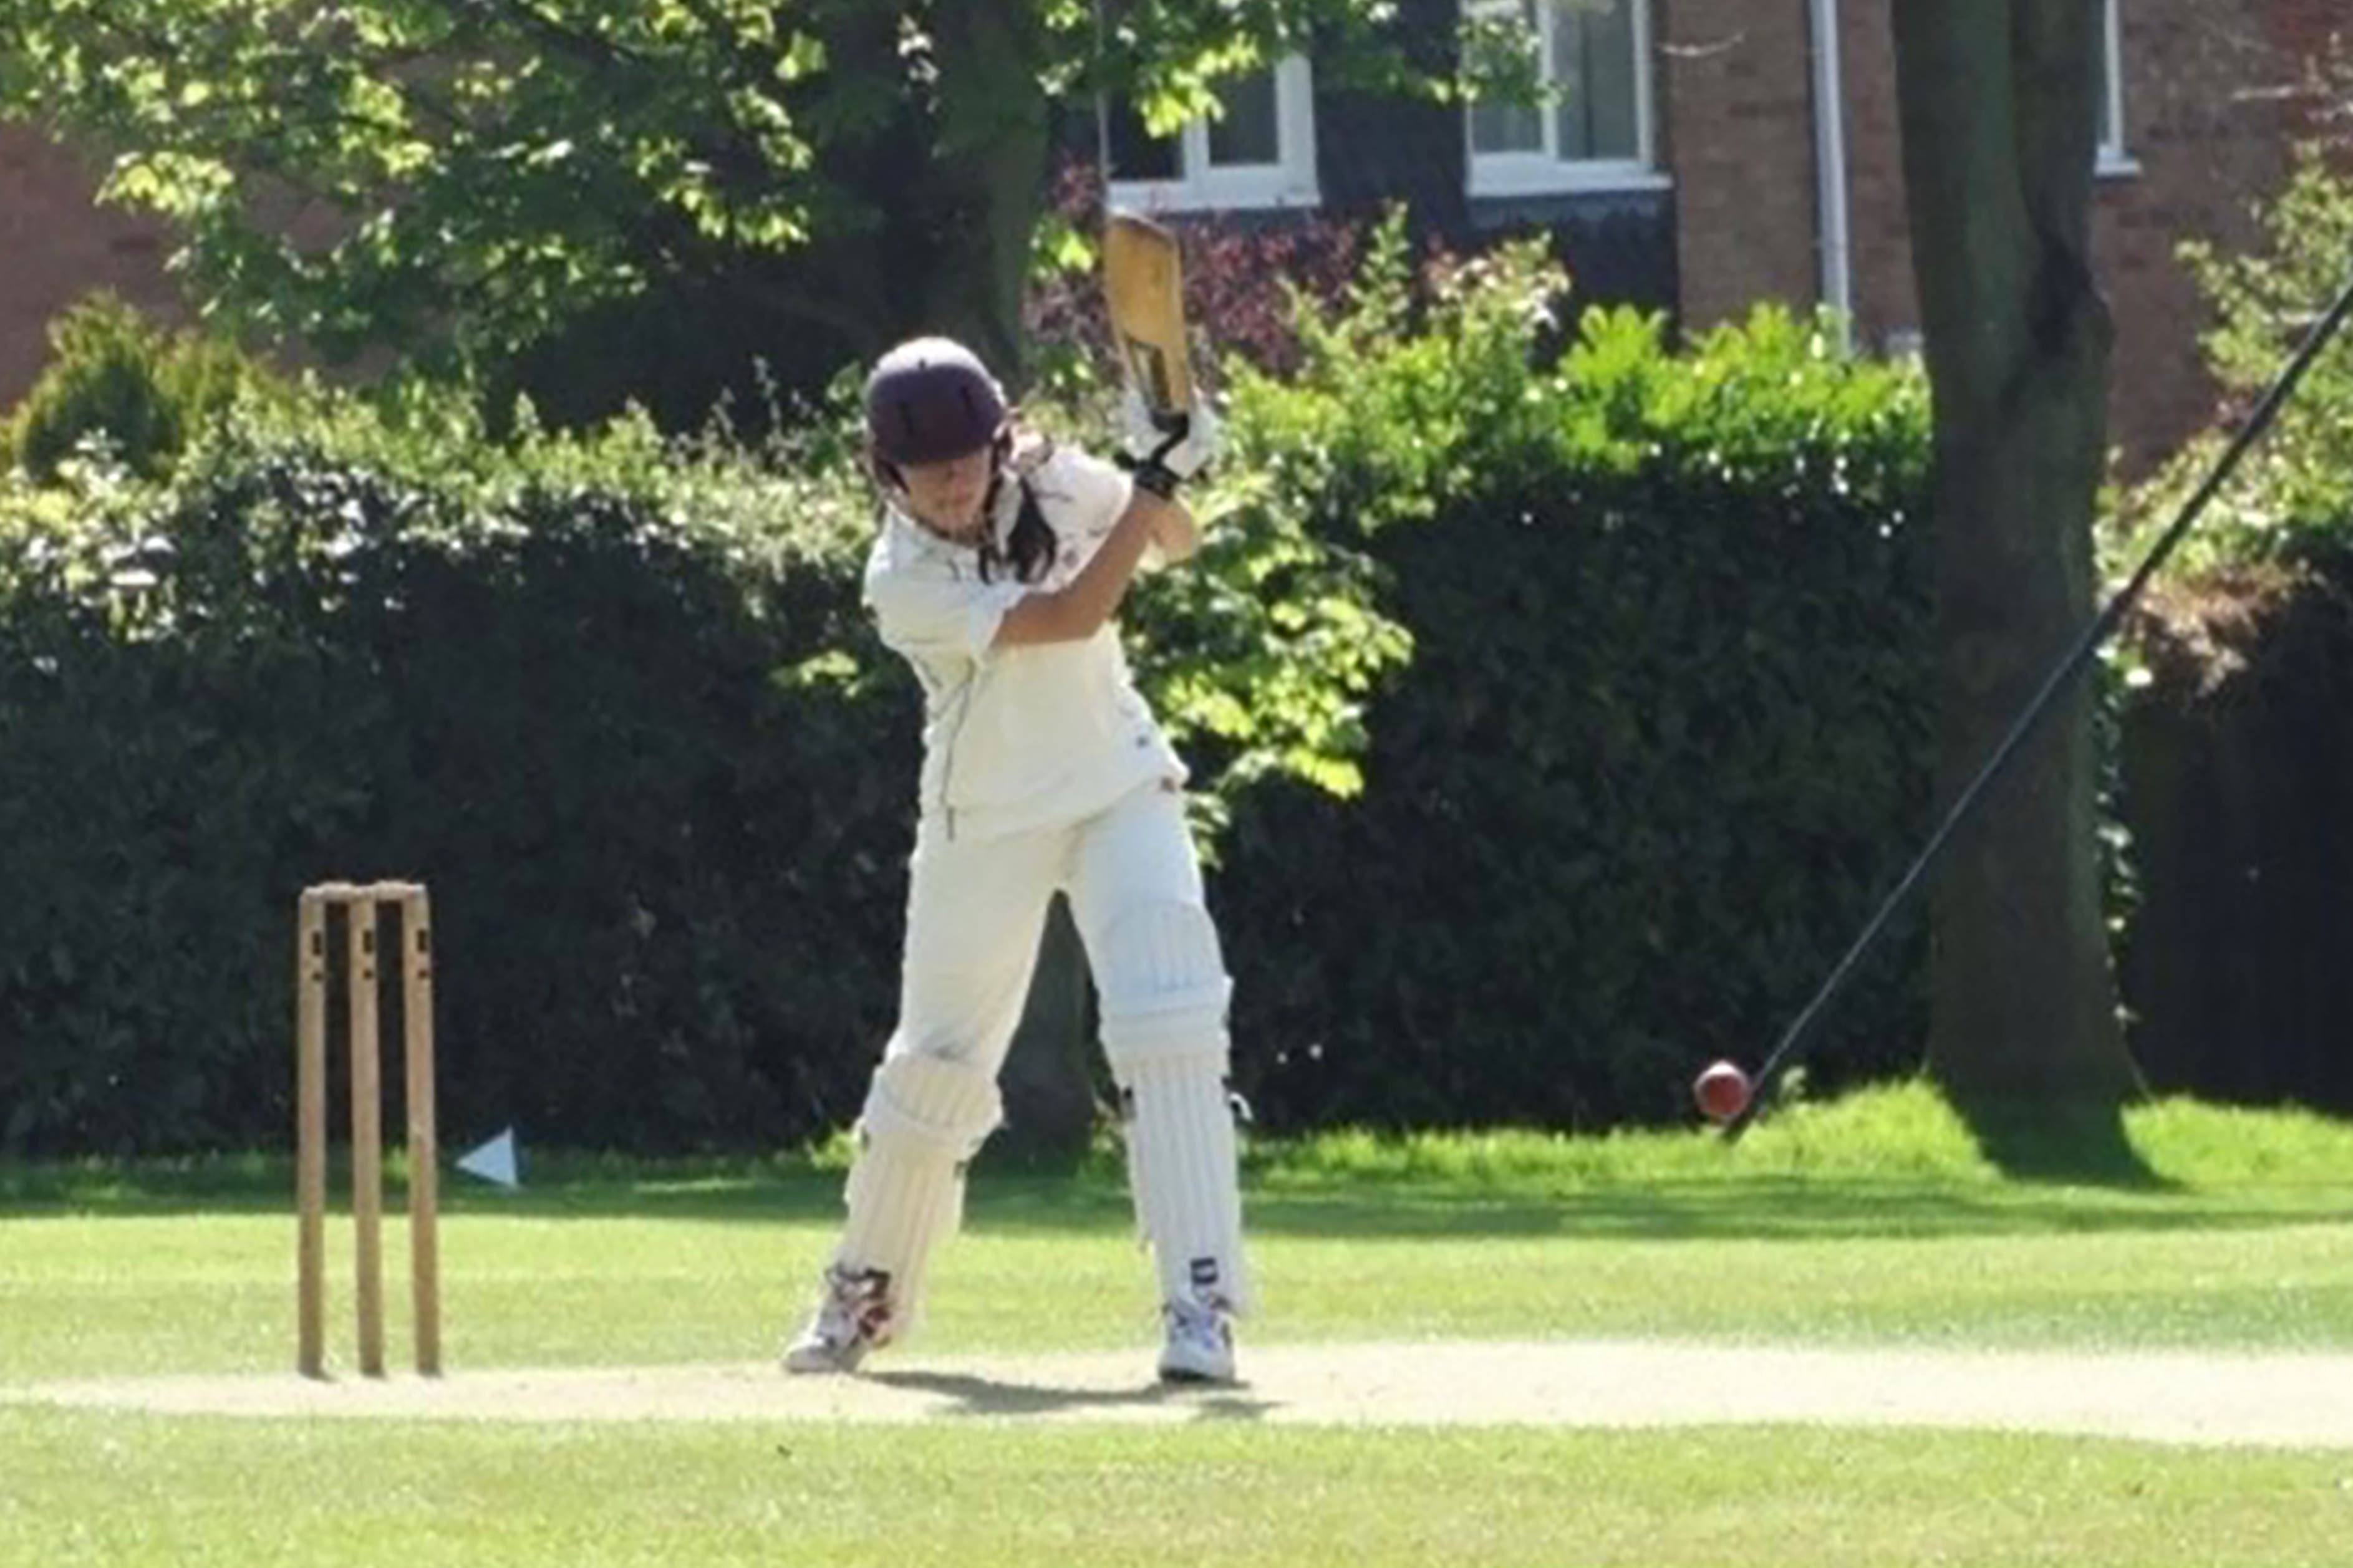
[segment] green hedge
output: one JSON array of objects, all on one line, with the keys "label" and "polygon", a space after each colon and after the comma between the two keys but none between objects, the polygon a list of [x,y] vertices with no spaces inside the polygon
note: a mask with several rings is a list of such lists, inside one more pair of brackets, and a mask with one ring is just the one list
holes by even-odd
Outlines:
[{"label": "green hedge", "polygon": [[[1315,342],[1308,369],[1288,384],[1246,378],[1235,399],[1260,460],[1319,504],[1323,528],[1368,548],[1387,571],[1387,606],[1415,636],[1415,662],[1371,711],[1366,795],[1347,806],[1280,789],[1253,799],[1237,823],[1221,884],[1255,1102],[1271,1122],[1602,1124],[1688,1115],[1685,1085],[1711,1055],[1757,1059],[1841,951],[1925,830],[1931,746],[1926,395],[1911,372],[1837,359],[1816,331],[1768,310],[1672,355],[1656,323],[1626,313],[1590,315],[1564,356],[1545,349],[1554,280],[1526,254],[1507,254],[1455,280],[1430,318],[1411,326],[1401,279],[1370,284],[1360,312]],[[1868,969],[1826,1025],[1815,1082],[1916,1066],[1922,1035],[1921,944],[1916,922]]]},{"label": "green hedge", "polygon": [[168,470],[209,423],[223,418],[242,395],[261,394],[269,380],[232,347],[196,335],[166,333],[112,295],[100,293],[59,316],[49,331],[50,363],[21,405],[0,427],[0,468],[21,467],[46,483],[87,444],[103,445],[121,466],[148,478]]},{"label": "green hedge", "polygon": [[437,893],[445,1098],[458,1136],[508,1120],[573,1141],[639,1147],[754,1141],[775,1128],[804,1129],[851,1104],[849,1057],[884,1027],[895,939],[891,910],[913,717],[894,689],[795,673],[864,637],[851,597],[858,525],[845,497],[807,499],[837,526],[785,532],[773,519],[803,500],[787,484],[716,483],[686,500],[539,462],[480,485],[445,473],[427,479],[361,455],[264,442],[70,530],[18,526],[9,537],[0,632],[0,822],[12,895],[0,908],[0,1142],[12,1148],[125,1150],[279,1142],[285,1136],[293,892],[324,878],[424,877]]},{"label": "green hedge", "polygon": [[[431,406],[393,422],[319,395],[229,423],[160,483],[85,466],[55,489],[0,493],[0,844],[12,897],[0,905],[0,1150],[122,1152],[286,1141],[293,895],[321,878],[422,877],[437,895],[446,1118],[453,1143],[515,1121],[534,1142],[650,1150],[777,1146],[845,1121],[893,1006],[918,699],[856,610],[870,510],[837,431],[786,454],[666,445],[636,422],[579,440],[522,433],[509,446]],[[1240,1079],[1269,1124],[1609,1121],[1680,1115],[1682,1086],[1705,1053],[1756,1054],[1832,958],[1923,826],[1927,742],[1922,392],[1910,374],[1838,360],[1810,329],[1768,314],[1676,355],[1646,321],[1597,316],[1563,352],[1546,312],[1559,285],[1524,250],[1409,286],[1392,234],[1347,311],[1308,335],[1296,377],[1229,373],[1236,462],[1198,503],[1214,520],[1204,558],[1131,601],[1139,671],[1200,767],[1219,914],[1239,980]],[[1898,946],[1840,1009],[1821,1062],[1834,1077],[1910,1064],[1917,1044],[1917,952]]]},{"label": "green hedge", "polygon": [[[539,1140],[642,1150],[771,1145],[817,1136],[850,1115],[894,1005],[919,703],[912,680],[874,639],[857,602],[871,505],[837,429],[786,452],[666,443],[638,421],[579,440],[524,433],[512,451],[433,405],[395,422],[317,395],[297,416],[264,410],[224,430],[164,485],[90,465],[64,488],[0,494],[0,842],[11,897],[0,903],[0,1151],[115,1151],[278,1143],[287,1137],[293,897],[316,879],[420,877],[436,895],[444,1111],[455,1140],[514,1121]],[[1205,807],[1246,779],[1286,773],[1345,784],[1361,691],[1403,644],[1363,603],[1364,569],[1244,488],[1209,500],[1226,515],[1214,548],[1159,613],[1152,667],[1165,709],[1207,753]]]}]

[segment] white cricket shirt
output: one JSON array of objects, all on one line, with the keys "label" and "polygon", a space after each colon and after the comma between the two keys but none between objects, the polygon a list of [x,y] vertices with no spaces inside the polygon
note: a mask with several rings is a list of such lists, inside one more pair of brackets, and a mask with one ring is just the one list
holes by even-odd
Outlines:
[{"label": "white cricket shirt", "polygon": [[[1129,504],[1128,476],[1100,459],[1058,446],[1026,476],[1058,541],[1052,566],[1034,585],[1015,582],[1007,564],[983,581],[978,550],[941,538],[891,505],[869,560],[864,595],[884,643],[912,664],[924,691],[925,710],[920,801],[923,816],[957,839],[977,839],[1074,822],[1096,814],[1149,780],[1184,781],[1186,771],[1134,686],[1113,621],[1082,641],[992,647],[1004,616],[1026,595],[1062,588],[1088,563]],[[1000,557],[1009,532],[1009,520],[999,526]]]}]

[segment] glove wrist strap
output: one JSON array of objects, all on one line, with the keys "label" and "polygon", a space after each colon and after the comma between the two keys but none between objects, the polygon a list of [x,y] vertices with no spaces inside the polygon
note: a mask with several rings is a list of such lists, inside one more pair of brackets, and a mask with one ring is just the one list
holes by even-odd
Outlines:
[{"label": "glove wrist strap", "polygon": [[1135,465],[1132,471],[1133,481],[1138,489],[1145,490],[1165,500],[1173,500],[1180,485],[1179,477],[1166,466],[1155,460],[1147,460]]}]

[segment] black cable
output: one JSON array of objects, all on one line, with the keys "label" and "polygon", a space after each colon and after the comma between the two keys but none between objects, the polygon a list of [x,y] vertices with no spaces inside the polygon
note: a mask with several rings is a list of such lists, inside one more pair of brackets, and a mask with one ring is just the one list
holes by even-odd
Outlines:
[{"label": "black cable", "polygon": [[1754,1090],[1746,1105],[1723,1126],[1725,1142],[1735,1142],[1761,1111],[1770,1077],[1797,1055],[1811,1026],[1881,937],[1896,910],[1922,879],[2001,771],[2023,745],[2038,721],[2116,627],[2249,450],[2270,426],[2312,363],[2353,313],[2353,281],[2310,331],[2207,476],[2122,588],[2117,591],[2056,665],[1938,825],[1926,845],[1806,1006],[1796,1016],[1754,1077]]}]

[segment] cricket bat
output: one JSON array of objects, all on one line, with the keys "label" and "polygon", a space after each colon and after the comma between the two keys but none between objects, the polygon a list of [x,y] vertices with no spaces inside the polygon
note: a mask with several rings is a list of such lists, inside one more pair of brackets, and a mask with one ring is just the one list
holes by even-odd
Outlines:
[{"label": "cricket bat", "polygon": [[1175,235],[1159,225],[1135,215],[1113,212],[1106,219],[1103,243],[1104,296],[1115,348],[1129,384],[1140,394],[1155,423],[1169,428],[1188,411],[1192,399],[1192,378],[1187,342],[1180,254]]}]

